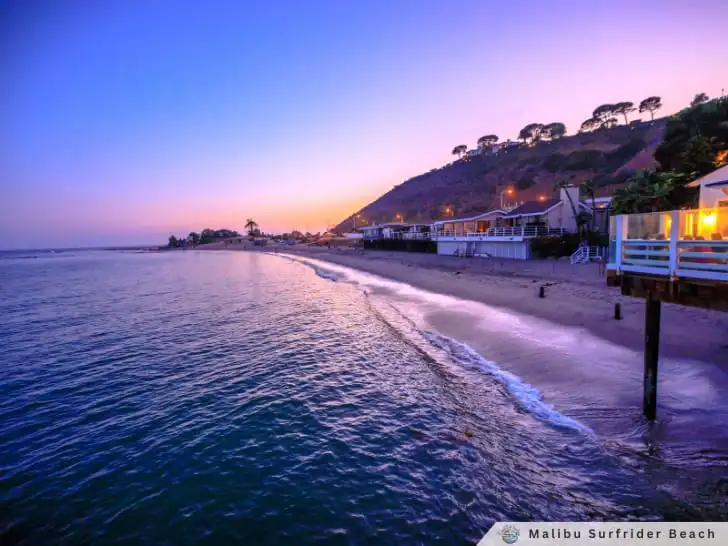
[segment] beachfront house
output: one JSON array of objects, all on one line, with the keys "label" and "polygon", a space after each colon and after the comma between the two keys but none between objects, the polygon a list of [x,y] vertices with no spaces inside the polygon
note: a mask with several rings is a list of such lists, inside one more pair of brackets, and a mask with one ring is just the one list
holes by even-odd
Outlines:
[{"label": "beachfront house", "polygon": [[389,239],[402,238],[402,235],[410,230],[411,224],[399,222],[392,222],[390,223],[376,224],[359,228],[364,240],[372,240]]},{"label": "beachfront house", "polygon": [[[725,166],[693,182],[691,186],[699,188],[699,205],[698,209],[622,215],[613,216],[610,225],[610,258],[607,266],[609,283],[623,285],[638,282],[645,284],[644,278],[661,279],[670,283],[672,287],[685,285],[695,279],[701,280],[704,293],[718,283],[723,283],[722,288],[728,291],[728,229],[728,166]],[[683,293],[678,287],[675,297]]]},{"label": "beachfront house", "polygon": [[528,201],[509,211],[493,210],[468,218],[443,220],[433,223],[432,238],[437,241],[438,254],[511,258],[524,260],[531,258],[531,242],[535,237],[551,234],[560,234],[577,231],[577,225],[571,201],[578,212],[582,210],[590,212],[590,208],[579,200],[579,191],[577,187],[568,187],[560,190],[559,198]]}]

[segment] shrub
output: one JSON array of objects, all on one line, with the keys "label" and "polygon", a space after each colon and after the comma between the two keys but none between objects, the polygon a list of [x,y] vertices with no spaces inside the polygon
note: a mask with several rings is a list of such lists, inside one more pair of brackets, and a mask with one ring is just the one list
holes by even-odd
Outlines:
[{"label": "shrub", "polygon": [[564,170],[570,170],[574,171],[581,170],[599,170],[605,163],[605,156],[600,150],[578,150],[568,154],[568,160],[564,166]]},{"label": "shrub", "polygon": [[559,171],[568,161],[567,156],[561,153],[555,152],[547,157],[542,164],[542,168],[551,173],[555,173]]},{"label": "shrub", "polygon": [[437,245],[435,241],[427,240],[414,240],[392,239],[380,239],[378,240],[364,240],[364,248],[374,250],[406,251],[410,252],[433,253],[437,253]]},{"label": "shrub", "polygon": [[[531,249],[534,256],[540,258],[557,258],[570,256],[577,250],[581,240],[580,234],[571,233],[560,236],[546,236],[533,239],[531,245]],[[596,232],[589,232],[587,235],[587,241],[590,246],[607,246],[609,241],[607,235]]]},{"label": "shrub", "polygon": [[535,182],[532,177],[526,174],[521,177],[516,183],[515,185],[518,190],[524,190],[528,188],[534,186]]}]

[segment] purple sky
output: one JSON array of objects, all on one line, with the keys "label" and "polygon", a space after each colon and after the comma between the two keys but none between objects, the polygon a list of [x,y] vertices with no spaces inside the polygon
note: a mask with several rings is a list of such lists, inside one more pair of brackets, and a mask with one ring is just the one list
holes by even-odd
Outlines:
[{"label": "purple sky", "polygon": [[251,216],[267,231],[323,230],[407,178],[450,161],[453,145],[464,143],[474,148],[477,137],[489,133],[512,139],[526,123],[563,121],[572,134],[600,103],[663,96],[664,115],[684,107],[698,91],[716,97],[728,83],[728,47],[722,27],[728,18],[726,0],[511,1],[506,2],[403,0],[280,2],[64,1],[17,1],[0,6],[0,196],[1,248],[163,243],[172,231],[179,235],[207,227],[240,229]]}]

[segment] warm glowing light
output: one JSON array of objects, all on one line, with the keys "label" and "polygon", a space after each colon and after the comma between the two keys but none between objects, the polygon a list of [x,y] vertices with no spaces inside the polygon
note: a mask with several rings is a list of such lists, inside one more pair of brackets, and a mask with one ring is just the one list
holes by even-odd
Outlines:
[{"label": "warm glowing light", "polygon": [[545,196],[541,195],[540,197],[539,195],[539,200],[542,201],[544,201],[546,199]]},{"label": "warm glowing light", "polygon": [[703,216],[701,220],[703,224],[707,227],[714,227],[716,224],[716,214],[712,213],[704,216]]}]

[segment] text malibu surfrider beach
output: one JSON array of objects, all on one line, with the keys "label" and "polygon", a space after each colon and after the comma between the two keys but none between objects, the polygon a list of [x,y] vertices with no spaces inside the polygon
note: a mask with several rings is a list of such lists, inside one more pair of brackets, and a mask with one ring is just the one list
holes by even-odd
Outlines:
[{"label": "text malibu surfrider beach", "polygon": [[[672,528],[668,530],[632,529],[625,529],[618,528],[608,530],[590,529],[584,538],[593,539],[623,539],[627,540],[638,539],[674,539],[679,540],[696,539],[713,540],[715,537],[715,533],[712,529],[702,530],[681,530]],[[534,539],[582,539],[582,531],[578,530],[561,529],[560,528],[543,530],[535,529],[529,529],[529,538]]]}]

